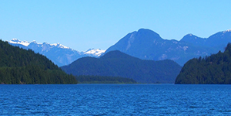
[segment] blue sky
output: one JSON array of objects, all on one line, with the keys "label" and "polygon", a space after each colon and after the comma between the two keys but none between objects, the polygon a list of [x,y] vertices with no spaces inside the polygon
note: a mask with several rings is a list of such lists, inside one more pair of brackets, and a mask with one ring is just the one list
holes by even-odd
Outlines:
[{"label": "blue sky", "polygon": [[90,48],[95,48],[106,49],[117,42],[128,33],[135,31],[141,28],[145,28],[150,29],[158,33],[163,39],[173,39],[180,40],[186,34],[191,33],[200,37],[208,37],[216,32],[231,29],[231,0],[1,0],[0,5],[0,39],[5,40],[10,40],[14,38],[31,42],[31,41],[35,40],[40,43],[44,42],[51,43],[60,43],[64,45],[80,51],[84,51]]}]

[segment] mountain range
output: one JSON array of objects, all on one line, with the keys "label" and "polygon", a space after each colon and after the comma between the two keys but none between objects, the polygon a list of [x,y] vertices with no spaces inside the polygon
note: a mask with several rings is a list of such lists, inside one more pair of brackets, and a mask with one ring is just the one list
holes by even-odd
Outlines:
[{"label": "mountain range", "polygon": [[44,55],[52,61],[57,65],[61,67],[66,73],[75,75],[76,76],[84,75],[93,76],[98,76],[121,77],[130,78],[140,83],[174,83],[176,77],[180,71],[181,67],[189,60],[193,58],[197,58],[211,55],[220,51],[224,51],[227,43],[231,42],[231,30],[223,31],[214,34],[207,38],[202,38],[192,34],[188,34],[184,36],[181,40],[170,40],[164,39],[157,33],[151,30],[147,29],[140,29],[137,31],[131,32],[121,39],[114,45],[113,45],[106,50],[90,49],[84,52],[79,52],[63,45],[59,44],[37,43],[36,41],[30,42],[22,41],[15,39],[7,42],[16,47],[17,46],[24,49],[30,49],[37,53]]},{"label": "mountain range", "polygon": [[[184,36],[181,40],[170,40],[164,39],[157,33],[151,30],[147,29],[138,29],[140,30],[129,33],[128,34],[106,50],[106,53],[110,51],[118,50],[129,55],[142,59],[147,60],[153,60],[157,61],[167,59],[173,60],[182,66],[189,60],[193,58],[208,56],[215,53],[219,51],[223,51],[228,42],[231,42],[231,30],[222,31],[214,34],[207,38],[202,38],[192,34],[188,34]],[[21,41],[16,39],[12,39],[14,40],[8,41],[11,45],[18,46],[25,49],[31,49],[37,53],[39,53],[45,56],[59,66],[67,65],[80,58],[87,56],[98,57],[105,53],[105,50],[95,49],[90,49],[86,51],[82,52],[77,51],[65,46],[58,44],[38,43],[35,41],[31,42]]]},{"label": "mountain range", "polygon": [[59,44],[55,44],[43,43],[37,43],[36,41],[30,42],[25,41],[21,41],[17,39],[13,39],[10,41],[8,41],[8,43],[14,46],[18,46],[21,48],[26,49],[30,49],[37,53],[39,53],[45,56],[57,65],[60,66],[62,66],[67,65],[76,60],[79,58],[87,56],[98,57],[103,53],[105,52],[105,50],[95,49],[90,49],[84,52],[80,52],[76,50],[70,48],[58,43]]},{"label": "mountain range", "polygon": [[84,57],[79,59],[75,61],[69,65],[61,67],[66,73],[71,74],[76,76],[85,75],[101,76],[120,77],[129,78],[134,80],[138,82],[139,83],[174,83],[177,75],[178,75],[180,70],[181,70],[181,66],[179,65],[175,62],[171,60],[163,60],[159,61],[147,60],[142,60],[138,58],[136,58],[126,54],[119,51],[112,51],[105,54],[99,58],[89,57]]},{"label": "mountain range", "polygon": [[216,33],[207,38],[201,38],[192,34],[188,34],[183,37],[180,41],[174,40],[169,40],[161,38],[159,34],[151,30],[147,29],[140,29],[138,30],[128,34],[117,42],[116,44],[110,47],[106,50],[106,53],[111,51],[118,50],[125,53],[138,58],[148,60],[157,60],[155,61],[167,59],[173,60],[182,66],[190,59],[202,56],[207,56],[217,52],[220,50],[223,51],[228,42],[231,42],[231,30],[224,31]]}]

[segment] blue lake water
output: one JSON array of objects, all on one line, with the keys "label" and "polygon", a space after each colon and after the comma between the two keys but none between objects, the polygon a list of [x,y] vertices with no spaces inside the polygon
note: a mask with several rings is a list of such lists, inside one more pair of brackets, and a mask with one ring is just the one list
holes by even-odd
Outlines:
[{"label": "blue lake water", "polygon": [[231,115],[231,85],[102,85],[83,85],[78,85],[0,85],[0,115],[85,115],[119,115],[117,116],[126,115],[132,115],[136,116],[141,115]]}]

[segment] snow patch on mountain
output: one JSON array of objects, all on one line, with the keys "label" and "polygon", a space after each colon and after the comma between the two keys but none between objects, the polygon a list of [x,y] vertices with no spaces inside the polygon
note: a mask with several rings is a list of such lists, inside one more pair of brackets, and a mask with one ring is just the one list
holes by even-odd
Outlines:
[{"label": "snow patch on mountain", "polygon": [[188,48],[188,46],[184,46],[183,49],[185,52]]},{"label": "snow patch on mountain", "polygon": [[223,33],[230,32],[231,32],[231,29],[227,29],[229,30],[223,31]]},{"label": "snow patch on mountain", "polygon": [[94,55],[99,56],[104,53],[105,53],[106,50],[96,49],[90,49],[86,51],[85,50],[84,54],[89,54],[90,56],[90,54]]},{"label": "snow patch on mountain", "polygon": [[70,48],[59,43],[55,43],[51,44],[45,42],[43,43],[37,43],[34,39],[32,42],[22,41],[19,40],[15,38],[13,39],[9,41],[7,41],[11,44],[15,44],[22,45],[26,47],[27,47],[31,44],[36,44],[38,48],[39,47],[42,48],[42,51],[47,51],[47,53],[50,49],[55,47],[65,49],[69,49],[73,51],[75,51],[81,54],[90,55],[98,57],[102,54],[105,53],[106,50],[96,49],[90,49],[86,51],[80,52],[79,52],[76,50],[74,50]]},{"label": "snow patch on mountain", "polygon": [[55,44],[49,44],[52,46],[56,46],[60,48],[69,49],[71,48],[68,47],[58,43],[53,43]]},{"label": "snow patch on mountain", "polygon": [[34,40],[31,42],[23,41],[18,40],[18,39],[15,38],[9,41],[8,42],[12,44],[19,44],[24,46],[28,46],[32,43],[34,44],[38,44],[40,46],[47,45],[51,45],[49,46],[55,47],[67,49],[71,49],[68,47],[58,43],[50,44],[45,42],[43,43],[38,43]]},{"label": "snow patch on mountain", "polygon": [[20,44],[24,46],[28,46],[30,43],[26,41],[21,41],[15,38],[11,39],[13,40],[8,41],[9,43],[14,44]]},{"label": "snow patch on mountain", "polygon": [[226,30],[229,32],[231,31],[231,29]]},{"label": "snow patch on mountain", "polygon": [[128,44],[127,46],[126,49],[127,51],[131,46],[131,45],[134,41],[135,37],[134,37],[136,32],[135,32],[132,34],[131,35],[129,39]]},{"label": "snow patch on mountain", "polygon": [[23,41],[21,41],[17,39],[13,39],[9,41],[8,42],[8,43],[14,46],[18,46],[24,49],[30,49],[34,51],[35,53],[39,53],[45,56],[51,60],[52,61],[59,66],[62,66],[67,65],[76,60],[79,58],[86,57],[86,56],[97,57],[101,56],[105,51],[106,50],[96,49],[88,49],[90,50],[80,52],[76,50],[70,48],[59,43],[50,44],[45,42],[41,43],[37,43],[35,40],[31,42]]}]

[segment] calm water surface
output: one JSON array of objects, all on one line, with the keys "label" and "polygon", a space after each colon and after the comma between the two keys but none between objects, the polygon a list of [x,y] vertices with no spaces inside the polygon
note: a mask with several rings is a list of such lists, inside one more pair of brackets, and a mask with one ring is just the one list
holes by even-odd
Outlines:
[{"label": "calm water surface", "polygon": [[231,115],[231,85],[0,85],[0,115],[85,115],[119,115],[117,116],[126,115],[132,115],[136,116],[141,115]]}]

